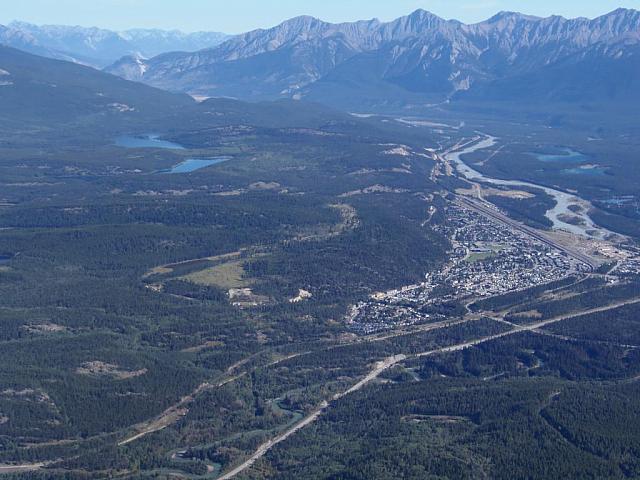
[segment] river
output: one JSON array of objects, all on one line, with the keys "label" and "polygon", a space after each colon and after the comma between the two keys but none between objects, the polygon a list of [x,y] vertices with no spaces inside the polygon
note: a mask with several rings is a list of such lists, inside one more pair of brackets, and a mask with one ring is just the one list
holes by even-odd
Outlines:
[{"label": "river", "polygon": [[[612,233],[595,224],[588,214],[591,205],[588,201],[569,193],[533,183],[515,180],[502,180],[489,177],[472,168],[462,160],[462,156],[497,145],[497,138],[488,136],[482,140],[464,148],[444,155],[446,159],[455,164],[459,173],[469,180],[503,186],[533,188],[542,190],[554,199],[556,204],[553,208],[547,211],[545,215],[552,223],[554,229],[567,231],[579,235],[591,238],[603,238]],[[580,218],[580,224],[577,225],[561,220],[568,217]],[[586,207],[580,212],[576,213],[569,209],[569,205],[579,205]]]}]

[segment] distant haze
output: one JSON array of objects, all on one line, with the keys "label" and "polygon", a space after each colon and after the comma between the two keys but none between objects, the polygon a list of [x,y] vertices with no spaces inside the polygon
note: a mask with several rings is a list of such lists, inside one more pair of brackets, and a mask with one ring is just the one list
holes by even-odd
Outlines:
[{"label": "distant haze", "polygon": [[546,16],[554,14],[570,17],[594,17],[620,7],[640,9],[640,0],[452,0],[249,0],[236,0],[232,2],[217,0],[102,0],[93,3],[82,0],[23,0],[19,2],[7,2],[0,11],[0,24],[6,24],[16,19],[39,24],[73,24],[121,30],[131,28],[149,28],[180,29],[186,31],[221,31],[227,33],[239,33],[258,28],[266,28],[292,17],[303,14],[315,16],[331,22],[350,21],[377,17],[382,20],[389,20],[419,8],[425,9],[445,18],[453,18],[469,23],[480,21],[501,10],[516,11],[533,15]]}]

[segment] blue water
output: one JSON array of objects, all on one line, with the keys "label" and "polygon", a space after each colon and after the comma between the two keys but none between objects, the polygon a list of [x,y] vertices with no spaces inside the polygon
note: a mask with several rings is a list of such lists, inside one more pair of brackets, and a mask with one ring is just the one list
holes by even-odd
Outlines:
[{"label": "blue water", "polygon": [[148,135],[134,136],[121,136],[115,139],[115,145],[117,146],[127,148],[156,148],[165,149],[184,150],[184,147],[176,143],[160,139],[159,135],[149,134]]},{"label": "blue water", "polygon": [[0,265],[8,263],[12,258],[11,256],[5,255],[0,255]]},{"label": "blue water", "polygon": [[615,205],[620,206],[629,204],[634,202],[636,197],[632,196],[623,196],[621,197],[613,198],[605,200],[601,200],[602,203],[611,205]]},{"label": "blue water", "polygon": [[[127,148],[157,148],[162,149],[185,150],[183,146],[176,143],[160,139],[158,134],[147,134],[136,136],[121,136],[115,139],[115,146]],[[193,158],[187,159],[169,169],[158,172],[156,173],[170,174],[190,173],[213,165],[228,161],[231,157],[215,157],[198,159]]]},{"label": "blue water", "polygon": [[602,167],[595,167],[593,168],[574,168],[562,170],[562,173],[569,174],[577,175],[581,175],[598,176],[606,174],[607,169]]},{"label": "blue water", "polygon": [[531,153],[531,155],[535,156],[538,160],[546,163],[557,162],[572,162],[579,163],[588,160],[587,156],[581,153],[568,148],[564,148],[562,154],[553,154]]},{"label": "blue water", "polygon": [[161,171],[160,173],[169,174],[189,173],[198,170],[214,165],[228,161],[231,157],[214,157],[216,158],[200,159],[188,159],[176,165],[170,169]]}]

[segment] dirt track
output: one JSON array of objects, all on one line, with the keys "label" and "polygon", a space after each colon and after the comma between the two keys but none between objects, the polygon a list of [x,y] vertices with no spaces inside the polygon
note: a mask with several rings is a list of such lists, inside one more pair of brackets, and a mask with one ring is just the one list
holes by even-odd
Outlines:
[{"label": "dirt track", "polygon": [[47,464],[43,463],[39,463],[37,464],[33,464],[11,465],[0,465],[0,474],[8,474],[26,472],[34,471],[39,470]]}]

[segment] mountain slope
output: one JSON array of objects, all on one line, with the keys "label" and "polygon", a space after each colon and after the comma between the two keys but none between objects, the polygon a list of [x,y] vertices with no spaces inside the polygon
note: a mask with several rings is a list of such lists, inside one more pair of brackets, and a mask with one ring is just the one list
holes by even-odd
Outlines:
[{"label": "mountain slope", "polygon": [[640,44],[619,43],[610,45],[604,44],[597,44],[589,48],[544,66],[533,72],[527,72],[489,83],[461,95],[462,99],[476,100],[525,101],[529,98],[557,102],[570,102],[589,103],[595,99],[612,104],[624,104],[637,105],[640,100],[640,91],[635,84],[640,76]]},{"label": "mountain slope", "polygon": [[144,134],[155,132],[177,135],[181,132],[188,132],[196,138],[195,142],[185,137],[181,142],[198,145],[217,138],[216,128],[263,128],[268,130],[282,128],[340,129],[344,132],[353,131],[359,134],[376,132],[376,127],[343,112],[339,112],[322,105],[284,100],[275,102],[249,103],[228,99],[212,99],[199,103],[187,95],[171,93],[139,83],[130,81],[78,64],[36,56],[16,49],[0,46],[0,146],[24,144],[30,147],[58,145],[102,145],[111,143],[117,135]]},{"label": "mountain slope", "polygon": [[13,22],[7,26],[0,26],[0,44],[24,50],[28,52],[56,59],[72,61],[98,67],[103,67],[126,55],[136,55],[144,57],[150,57],[171,51],[194,51],[215,46],[228,39],[228,35],[215,32],[199,32],[187,34],[176,30],[169,31],[150,29],[139,29],[117,32],[104,29],[73,26],[47,25],[39,26],[23,22]]},{"label": "mountain slope", "polygon": [[[620,9],[593,20],[581,18],[569,20],[561,17],[538,18],[510,12],[502,12],[482,23],[471,25],[445,20],[422,10],[388,23],[375,20],[333,25],[310,17],[298,17],[267,30],[259,30],[235,37],[214,48],[191,53],[168,53],[146,60],[135,58],[124,59],[108,68],[109,72],[167,89],[209,96],[228,96],[254,100],[288,97],[313,99],[344,107],[380,106],[386,103],[403,104],[450,101],[465,98],[479,98],[486,92],[489,98],[504,92],[506,99],[530,83],[540,98],[571,101],[589,101],[611,100],[602,91],[616,91],[615,98],[624,101],[626,95],[634,95],[633,88],[621,76],[633,70],[638,57],[632,53],[640,42],[640,13],[634,10]],[[597,85],[581,77],[596,65],[606,65],[610,74]],[[566,78],[558,73],[566,70]]]},{"label": "mountain slope", "polygon": [[56,128],[71,123],[99,121],[107,125],[111,122],[132,121],[139,118],[149,119],[170,115],[194,104],[193,100],[185,95],[173,94],[138,83],[132,82],[77,64],[40,57],[12,48],[0,46],[0,102],[3,114],[0,118],[1,125],[5,128],[17,128],[36,127]]}]

